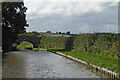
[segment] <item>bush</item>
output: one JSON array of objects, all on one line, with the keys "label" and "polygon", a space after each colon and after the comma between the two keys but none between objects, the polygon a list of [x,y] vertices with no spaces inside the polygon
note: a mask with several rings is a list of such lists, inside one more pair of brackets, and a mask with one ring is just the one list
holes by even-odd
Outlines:
[{"label": "bush", "polygon": [[74,43],[74,49],[75,51],[88,52],[97,53],[101,53],[105,55],[110,56],[116,57],[118,53],[118,42],[119,44],[118,39],[118,34],[111,34],[113,33],[104,34],[100,33],[102,34],[98,33],[95,33],[97,34],[81,34],[76,37]]},{"label": "bush", "polygon": [[43,48],[60,48],[64,49],[65,47],[65,43],[67,38],[62,36],[63,37],[42,37],[40,46],[38,47]]}]

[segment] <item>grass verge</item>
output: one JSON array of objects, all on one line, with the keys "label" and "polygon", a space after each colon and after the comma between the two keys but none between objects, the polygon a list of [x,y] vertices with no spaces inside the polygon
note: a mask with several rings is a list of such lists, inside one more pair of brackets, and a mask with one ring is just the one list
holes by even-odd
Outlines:
[{"label": "grass verge", "polygon": [[118,58],[111,57],[102,55],[103,54],[99,54],[84,52],[70,51],[66,51],[63,49],[58,49],[52,48],[54,49],[50,48],[50,49],[48,47],[48,50],[52,50],[55,51],[60,52],[64,54],[69,55],[71,56],[79,59],[85,61],[89,64],[90,63],[94,65],[98,66],[102,68],[105,68],[112,71],[116,73],[118,73]]},{"label": "grass verge", "polygon": [[90,53],[86,52],[82,52],[70,51],[59,51],[57,52],[62,52],[64,54],[69,55],[76,58],[80,59],[87,62],[88,63],[90,63],[103,68],[107,68],[107,69],[112,71],[118,73],[118,59],[116,58],[106,56],[99,54]]}]

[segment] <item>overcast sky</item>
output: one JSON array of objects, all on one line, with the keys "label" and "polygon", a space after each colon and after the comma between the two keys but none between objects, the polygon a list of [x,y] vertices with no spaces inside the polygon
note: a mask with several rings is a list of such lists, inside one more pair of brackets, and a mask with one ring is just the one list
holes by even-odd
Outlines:
[{"label": "overcast sky", "polygon": [[29,2],[26,0],[25,3],[25,5],[28,9],[26,15],[27,13],[27,21],[29,25],[29,28],[27,28],[27,31],[33,31],[44,32],[48,31],[57,32],[65,32],[69,31],[72,33],[85,33],[97,31],[102,32],[118,32],[118,3],[116,2],[78,2],[80,1],[73,2],[70,0],[68,0],[72,2],[58,2],[60,0],[56,0],[53,2],[50,0],[41,0],[37,2],[33,2],[33,0],[30,2]]}]

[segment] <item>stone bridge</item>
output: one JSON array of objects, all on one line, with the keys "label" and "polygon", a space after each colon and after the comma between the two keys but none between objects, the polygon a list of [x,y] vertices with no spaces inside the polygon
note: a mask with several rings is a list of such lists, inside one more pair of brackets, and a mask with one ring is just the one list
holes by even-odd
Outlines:
[{"label": "stone bridge", "polygon": [[27,41],[33,44],[33,48],[37,48],[39,46],[40,42],[40,41],[42,37],[30,36],[26,36],[22,35],[24,36],[19,36],[16,42],[18,45],[22,42],[25,41]]}]

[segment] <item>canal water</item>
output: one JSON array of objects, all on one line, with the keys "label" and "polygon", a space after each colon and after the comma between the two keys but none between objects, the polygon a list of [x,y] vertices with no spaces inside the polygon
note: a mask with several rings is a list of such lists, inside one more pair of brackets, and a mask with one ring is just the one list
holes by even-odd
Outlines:
[{"label": "canal water", "polygon": [[16,52],[8,53],[3,59],[3,66],[2,71],[3,69],[2,74],[3,74],[2,77],[5,78],[100,78],[100,76],[98,76],[90,71],[91,70],[88,70],[84,67],[78,63],[63,57],[50,52],[44,51],[40,51],[36,52]]}]

